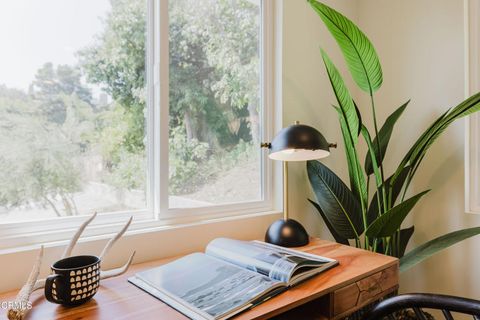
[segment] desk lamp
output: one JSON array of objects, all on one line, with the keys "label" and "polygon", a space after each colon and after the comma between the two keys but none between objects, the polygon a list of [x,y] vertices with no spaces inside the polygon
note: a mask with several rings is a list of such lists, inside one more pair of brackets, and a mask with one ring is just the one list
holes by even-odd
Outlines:
[{"label": "desk lamp", "polygon": [[269,148],[269,159],[283,161],[283,209],[284,217],[272,223],[266,232],[265,239],[266,242],[286,247],[296,247],[306,245],[309,241],[309,237],[305,229],[300,223],[293,219],[289,219],[288,208],[288,161],[305,161],[319,159],[327,157],[330,153],[329,149],[337,145],[328,143],[322,134],[314,128],[295,121],[294,124],[281,130],[274,138],[271,143],[262,143],[262,148]]}]

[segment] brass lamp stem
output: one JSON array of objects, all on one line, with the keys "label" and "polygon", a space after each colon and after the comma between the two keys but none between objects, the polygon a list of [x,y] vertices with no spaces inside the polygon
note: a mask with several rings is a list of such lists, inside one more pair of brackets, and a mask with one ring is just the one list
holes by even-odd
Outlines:
[{"label": "brass lamp stem", "polygon": [[287,161],[283,161],[283,204],[284,220],[287,220],[288,218],[288,163]]}]

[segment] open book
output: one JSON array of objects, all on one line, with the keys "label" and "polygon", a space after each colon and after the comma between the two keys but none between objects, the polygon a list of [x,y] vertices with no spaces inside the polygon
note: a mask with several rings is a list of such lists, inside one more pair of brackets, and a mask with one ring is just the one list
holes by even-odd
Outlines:
[{"label": "open book", "polygon": [[338,264],[335,260],[330,259],[257,241],[250,242],[221,238],[210,241],[204,253],[194,253],[181,258],[168,264],[138,273],[133,277],[129,281],[154,296],[158,298],[192,319],[209,319],[216,320],[227,319],[243,311],[261,303],[297,284],[302,281]]}]

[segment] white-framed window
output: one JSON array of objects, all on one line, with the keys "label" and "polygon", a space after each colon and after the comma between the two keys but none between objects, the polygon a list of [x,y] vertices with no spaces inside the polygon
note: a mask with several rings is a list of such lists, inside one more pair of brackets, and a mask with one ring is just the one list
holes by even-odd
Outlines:
[{"label": "white-framed window", "polygon": [[134,228],[185,223],[211,218],[270,211],[274,209],[271,162],[267,161],[258,144],[271,138],[273,128],[274,83],[273,78],[273,1],[264,0],[21,0],[0,4],[0,37],[6,48],[0,55],[0,91],[0,249],[41,242],[65,239],[86,216],[96,211],[100,213],[88,234],[93,235],[113,231],[130,215],[134,215]]},{"label": "white-framed window", "polygon": [[[466,211],[470,213],[480,213],[480,117],[477,113],[469,117],[466,121],[465,168],[465,176],[466,202],[465,200]],[[480,91],[480,5],[478,1],[470,0],[465,0],[466,42],[466,95],[469,96]]]}]

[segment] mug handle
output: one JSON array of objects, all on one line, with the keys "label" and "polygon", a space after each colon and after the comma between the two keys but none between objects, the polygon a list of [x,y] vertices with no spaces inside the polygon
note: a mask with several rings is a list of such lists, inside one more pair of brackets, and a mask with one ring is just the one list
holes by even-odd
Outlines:
[{"label": "mug handle", "polygon": [[58,295],[60,286],[59,287],[58,282],[56,286],[57,295],[57,299],[54,298],[52,294],[52,287],[53,283],[58,279],[63,277],[64,276],[60,274],[55,274],[48,276],[46,279],[44,292],[47,300],[53,303],[59,303],[57,304],[63,303],[63,299],[58,299]]}]

